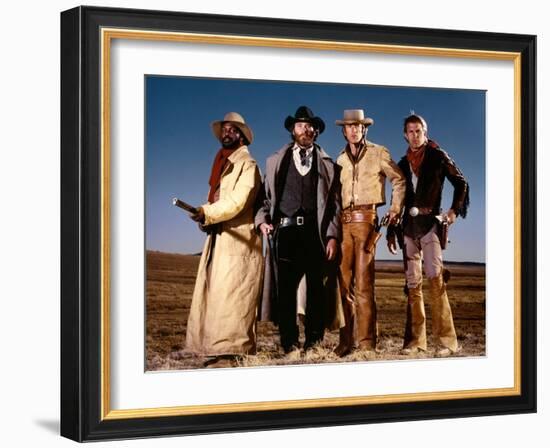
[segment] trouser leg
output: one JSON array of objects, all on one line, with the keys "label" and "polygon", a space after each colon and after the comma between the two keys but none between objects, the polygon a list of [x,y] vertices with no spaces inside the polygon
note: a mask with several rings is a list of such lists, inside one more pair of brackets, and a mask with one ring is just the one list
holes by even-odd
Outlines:
[{"label": "trouser leg", "polygon": [[360,349],[375,350],[377,341],[377,314],[374,290],[374,249],[370,252],[367,251],[367,244],[375,227],[369,223],[358,223],[355,227],[354,237],[355,247],[355,286],[354,290],[356,307],[355,306],[356,340]]},{"label": "trouser leg", "polygon": [[323,281],[323,276],[324,252],[320,241],[318,237],[316,228],[304,228],[302,237],[306,244],[306,250],[301,253],[302,259],[301,263],[306,273],[307,293],[306,312],[304,324],[305,328],[305,347],[306,349],[323,339],[325,326],[324,317],[326,306],[326,296]]},{"label": "trouser leg", "polygon": [[405,235],[405,247],[407,263],[406,277],[407,281],[408,296],[407,309],[407,317],[405,329],[404,343],[403,347],[406,349],[416,349],[427,350],[426,323],[426,319],[424,303],[422,291],[422,260],[420,248],[417,242]]},{"label": "trouser leg", "polygon": [[436,277],[429,279],[432,308],[432,328],[434,340],[436,344],[449,349],[453,352],[457,351],[458,345],[456,333],[451,309],[446,290],[446,286],[441,275]]},{"label": "trouser leg", "polygon": [[446,286],[442,276],[443,268],[442,251],[437,234],[433,228],[429,233],[424,236],[421,240],[424,256],[425,269],[429,284],[430,297],[432,308],[432,331],[435,344],[449,349],[454,353],[458,347],[456,332],[454,326],[452,313],[446,290]]},{"label": "trouser leg", "polygon": [[323,290],[322,273],[318,266],[306,272],[307,292],[306,314],[304,323],[305,331],[305,349],[317,343],[322,341],[324,334],[324,314],[325,308],[324,301],[325,295]]},{"label": "trouser leg", "polygon": [[422,284],[414,288],[408,288],[407,318],[403,348],[408,349],[416,349],[427,350],[426,323],[425,325],[426,318],[422,290]]},{"label": "trouser leg", "polygon": [[296,321],[296,292],[301,273],[297,270],[296,255],[296,240],[295,233],[293,228],[284,228],[279,230],[278,235],[278,257],[277,261],[278,277],[278,301],[277,306],[278,318],[278,322],[281,344],[284,350],[288,352],[293,346],[299,346],[299,331]]},{"label": "trouser leg", "polygon": [[345,325],[339,331],[340,335],[339,343],[334,352],[339,356],[344,356],[350,352],[354,347],[354,302],[351,293],[352,283],[354,268],[354,247],[350,224],[343,224],[343,240],[341,246],[341,251],[342,257],[340,265],[340,287],[342,304],[345,321]]}]

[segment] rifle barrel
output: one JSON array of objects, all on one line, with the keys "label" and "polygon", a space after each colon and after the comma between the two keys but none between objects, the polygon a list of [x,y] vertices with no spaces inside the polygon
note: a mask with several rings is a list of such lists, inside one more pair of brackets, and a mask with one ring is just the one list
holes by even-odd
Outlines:
[{"label": "rifle barrel", "polygon": [[196,208],[185,202],[177,198],[173,198],[172,202],[174,206],[176,206],[192,214],[197,214],[198,212],[197,208]]}]

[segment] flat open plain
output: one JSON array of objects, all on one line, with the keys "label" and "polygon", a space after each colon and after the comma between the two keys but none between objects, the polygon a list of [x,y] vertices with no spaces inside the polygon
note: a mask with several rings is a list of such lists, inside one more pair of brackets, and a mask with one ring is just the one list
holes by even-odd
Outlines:
[{"label": "flat open plain", "polygon": [[[184,352],[186,326],[199,259],[198,255],[185,255],[148,251],[146,255],[147,264],[146,277],[146,370],[193,369],[202,367],[204,359]],[[269,322],[259,322],[258,327],[258,353],[254,356],[246,356],[239,360],[239,366],[282,365],[288,364],[410,359],[400,353],[406,317],[406,301],[403,291],[404,279],[401,261],[376,261],[376,289],[381,353],[367,354],[357,351],[344,358],[338,358],[331,352],[338,342],[338,331],[327,333],[322,345],[297,359],[290,360],[284,357],[279,349],[277,328]],[[448,293],[452,308],[460,349],[454,356],[485,356],[485,266],[481,264],[459,263],[449,263],[445,265],[451,272],[452,276],[448,286]],[[424,291],[428,323],[429,349],[431,345],[430,304],[425,283]],[[429,350],[417,358],[433,358],[433,351]]]}]

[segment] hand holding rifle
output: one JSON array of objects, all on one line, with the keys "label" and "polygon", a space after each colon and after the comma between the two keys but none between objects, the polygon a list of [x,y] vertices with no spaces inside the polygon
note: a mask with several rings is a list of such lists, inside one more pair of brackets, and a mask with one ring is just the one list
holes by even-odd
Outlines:
[{"label": "hand holding rifle", "polygon": [[201,207],[197,208],[175,197],[172,202],[174,206],[176,206],[190,213],[190,218],[196,222],[198,222],[200,229],[206,231],[203,225],[205,217],[203,209]]}]

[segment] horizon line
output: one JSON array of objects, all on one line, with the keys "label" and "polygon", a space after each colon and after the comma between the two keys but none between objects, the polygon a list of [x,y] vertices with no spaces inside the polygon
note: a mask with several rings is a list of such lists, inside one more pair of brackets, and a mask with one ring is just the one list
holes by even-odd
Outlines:
[{"label": "horizon line", "polygon": [[[201,252],[193,253],[168,252],[156,249],[145,249],[146,252],[155,252],[169,255],[192,256],[201,256]],[[460,261],[454,260],[444,260],[444,264],[450,263],[461,264],[471,264],[486,265],[486,261],[478,261],[464,260]],[[375,262],[394,262],[403,263],[402,259],[396,258],[398,259],[375,259]]]}]

